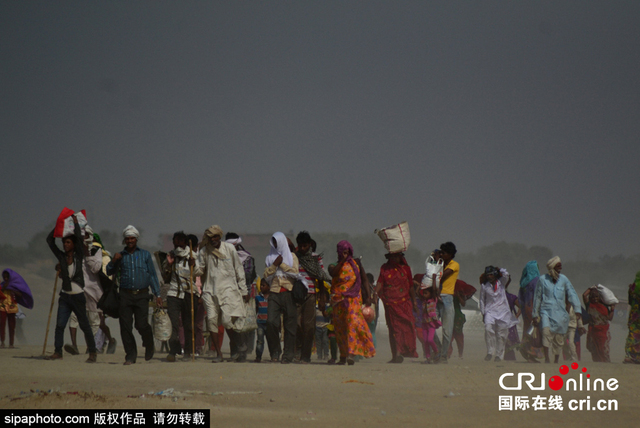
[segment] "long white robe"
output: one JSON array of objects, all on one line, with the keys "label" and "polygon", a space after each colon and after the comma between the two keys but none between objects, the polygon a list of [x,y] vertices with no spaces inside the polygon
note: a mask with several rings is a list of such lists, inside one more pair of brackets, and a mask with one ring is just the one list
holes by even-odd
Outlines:
[{"label": "long white robe", "polygon": [[202,276],[202,293],[215,296],[224,316],[229,317],[245,317],[246,313],[243,298],[248,293],[245,281],[245,271],[234,246],[225,242],[221,242],[219,252],[223,257],[219,258],[209,251],[206,246],[200,249],[196,258],[195,275]]}]

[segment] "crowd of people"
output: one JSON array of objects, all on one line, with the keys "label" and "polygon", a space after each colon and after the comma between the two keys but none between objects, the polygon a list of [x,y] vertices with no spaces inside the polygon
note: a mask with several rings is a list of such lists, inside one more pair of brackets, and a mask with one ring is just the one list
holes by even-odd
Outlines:
[{"label": "crowd of people", "polygon": [[[172,323],[164,361],[175,362],[180,354],[186,359],[208,355],[213,363],[223,362],[222,344],[225,331],[229,341],[230,361],[245,362],[255,348],[255,362],[262,362],[267,347],[270,362],[310,364],[314,350],[319,360],[338,365],[352,365],[361,359],[376,356],[376,326],[382,301],[392,357],[389,363],[400,364],[407,358],[418,358],[417,343],[421,344],[425,364],[447,364],[456,341],[459,357],[463,359],[465,315],[462,310],[477,290],[459,279],[460,266],[455,259],[457,248],[452,242],[443,243],[429,258],[425,273],[414,276],[402,252],[388,253],[377,277],[366,271],[348,240],[337,243],[335,261],[325,267],[323,254],[316,253],[316,243],[307,231],[299,232],[294,243],[279,231],[270,238],[270,251],[258,276],[255,259],[242,245],[242,238],[233,232],[225,234],[217,224],[205,230],[201,241],[180,231],[173,235],[173,250],[157,259],[161,274],[159,280],[151,253],[138,246],[139,231],[130,225],[123,232],[124,249],[111,256],[91,228],[74,222],[74,234],[62,238],[62,251],[56,244],[53,230],[46,240],[58,261],[57,272],[62,281],[56,320],[54,352],[48,359],[62,359],[64,332],[71,317],[72,344],[64,347],[68,353],[79,354],[74,332],[80,328],[84,334],[89,362],[96,362],[98,352],[115,352],[116,342],[105,322],[105,315],[99,307],[105,279],[116,282],[119,295],[119,325],[126,366],[136,363],[138,349],[133,327],[140,333],[147,361],[156,353],[153,328],[149,321],[150,300],[158,308],[165,308]],[[579,338],[586,334],[586,346],[595,361],[609,362],[610,325],[616,305],[604,301],[600,289],[594,286],[584,291],[582,303],[569,279],[562,272],[562,261],[556,256],[547,262],[547,273],[541,275],[536,260],[525,264],[516,295],[507,291],[512,281],[508,270],[489,265],[480,276],[478,303],[485,327],[486,361],[514,360],[518,351],[529,362],[558,360],[562,352],[569,361],[580,358]],[[629,333],[624,363],[640,363],[640,271],[629,289]],[[11,292],[5,291],[6,278],[0,296],[3,347],[5,318],[8,322],[12,347]],[[517,329],[520,315],[524,324],[521,336]]]}]

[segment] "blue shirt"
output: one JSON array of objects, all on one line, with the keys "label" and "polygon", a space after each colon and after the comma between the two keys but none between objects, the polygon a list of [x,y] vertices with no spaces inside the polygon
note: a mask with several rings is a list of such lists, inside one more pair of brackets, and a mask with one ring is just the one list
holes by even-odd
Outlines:
[{"label": "blue shirt", "polygon": [[541,276],[536,286],[532,316],[541,318],[541,322],[542,328],[549,327],[552,333],[561,334],[566,334],[569,322],[569,314],[566,309],[567,300],[573,307],[576,314],[581,314],[581,305],[577,294],[573,286],[565,275],[560,274],[556,284],[548,273]]},{"label": "blue shirt", "polygon": [[120,252],[122,258],[117,264],[110,260],[107,266],[107,275],[114,275],[118,269],[120,272],[120,288],[134,290],[143,289],[150,286],[153,293],[156,297],[160,296],[160,289],[154,265],[151,256],[151,254],[147,251],[137,247],[132,254],[125,250]]}]

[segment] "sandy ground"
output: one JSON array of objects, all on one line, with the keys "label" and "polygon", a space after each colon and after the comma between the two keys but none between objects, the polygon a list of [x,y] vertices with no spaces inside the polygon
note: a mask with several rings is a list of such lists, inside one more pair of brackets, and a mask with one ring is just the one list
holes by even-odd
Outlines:
[{"label": "sandy ground", "polygon": [[[594,378],[616,378],[621,386],[614,392],[562,392],[565,410],[498,411],[498,395],[537,395],[538,391],[504,392],[497,383],[501,374],[511,372],[545,373],[547,378],[558,374],[559,365],[532,364],[520,362],[483,362],[485,351],[482,332],[466,332],[465,358],[461,360],[454,356],[447,365],[424,365],[408,358],[402,365],[386,364],[390,356],[385,332],[380,332],[378,354],[375,358],[357,363],[353,366],[332,366],[316,361],[309,365],[260,363],[230,363],[212,364],[208,358],[199,358],[194,362],[163,362],[164,354],[157,354],[149,363],[139,359],[136,365],[123,366],[124,355],[121,346],[114,355],[99,355],[97,364],[85,364],[86,355],[75,356],[65,355],[63,361],[46,361],[41,358],[42,346],[22,346],[17,349],[0,349],[0,365],[3,369],[0,409],[60,409],[64,408],[113,409],[211,409],[212,426],[242,427],[251,425],[268,427],[295,426],[525,426],[593,426],[616,423],[630,427],[637,424],[640,407],[640,366],[622,365],[621,338],[616,339],[612,354],[617,363],[589,363],[590,355],[585,353],[582,364]],[[616,399],[619,407],[617,411],[569,411],[566,403],[571,399],[585,399],[587,395],[594,402],[599,399]],[[548,388],[541,395],[557,394]],[[164,390],[166,395],[153,395]],[[48,353],[53,351],[49,341]]]}]

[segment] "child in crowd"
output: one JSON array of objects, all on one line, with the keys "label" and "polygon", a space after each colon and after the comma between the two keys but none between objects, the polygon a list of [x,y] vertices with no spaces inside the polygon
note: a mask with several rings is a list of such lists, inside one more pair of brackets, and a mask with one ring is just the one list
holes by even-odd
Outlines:
[{"label": "child in crowd", "polygon": [[438,290],[438,284],[434,281],[431,287],[420,290],[419,296],[422,301],[422,314],[421,318],[422,336],[422,340],[424,348],[425,358],[425,363],[430,364],[438,357],[438,348],[434,340],[436,330],[441,326],[441,322],[438,318],[437,310]]},{"label": "child in crowd", "polygon": [[[255,298],[256,305],[257,325],[257,341],[255,350],[256,352],[256,357],[255,362],[260,363],[264,349],[265,339],[267,329],[268,307],[268,300],[270,292],[270,288],[268,283],[260,278],[256,278],[256,282],[259,288],[260,292]],[[272,358],[276,356],[271,355]],[[270,353],[271,349],[269,349]]]},{"label": "child in crowd", "polygon": [[[329,356],[329,332],[328,328],[330,321],[329,317],[325,315],[327,307],[326,299],[321,298],[322,293],[317,293],[316,310],[316,333],[315,337],[316,343],[316,349],[318,360],[328,360]],[[323,281],[325,288],[328,284],[330,286],[326,281]]]}]

